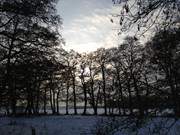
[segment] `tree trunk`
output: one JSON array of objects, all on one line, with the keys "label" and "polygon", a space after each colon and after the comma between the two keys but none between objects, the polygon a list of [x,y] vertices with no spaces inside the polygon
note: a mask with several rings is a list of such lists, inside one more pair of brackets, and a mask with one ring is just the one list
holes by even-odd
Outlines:
[{"label": "tree trunk", "polygon": [[105,73],[104,69],[105,69],[104,65],[101,65],[102,76],[103,82],[103,90],[104,104],[104,114],[107,115],[107,108],[106,95],[106,86]]},{"label": "tree trunk", "polygon": [[137,83],[137,81],[134,75],[132,75],[132,76],[134,87],[136,94],[138,106],[139,112],[139,116],[140,118],[144,117],[144,107],[142,105],[141,97],[139,89]]},{"label": "tree trunk", "polygon": [[130,115],[133,115],[132,100],[131,88],[130,83],[130,79],[127,79],[127,86],[129,97],[129,103]]},{"label": "tree trunk", "polygon": [[145,100],[146,109],[145,107],[146,115],[148,115],[148,110],[150,106],[149,105],[149,93],[150,95],[149,89],[149,85],[148,80],[146,74],[145,72],[144,78],[145,76],[146,89],[146,102]]},{"label": "tree trunk", "polygon": [[36,88],[37,92],[36,98],[37,96],[36,103],[36,114],[39,114],[39,108],[40,94],[40,82],[36,82],[38,83]]},{"label": "tree trunk", "polygon": [[45,88],[44,97],[44,108],[43,106],[44,110],[44,114],[47,114],[46,108],[47,102],[47,88]]},{"label": "tree trunk", "polygon": [[56,112],[56,102],[55,95],[55,91],[54,88],[52,92],[53,98],[53,103],[54,115]]},{"label": "tree trunk", "polygon": [[53,104],[52,94],[52,90],[50,88],[50,102],[52,113],[53,114],[55,114],[55,112]]},{"label": "tree trunk", "polygon": [[87,93],[86,86],[87,85],[83,84],[84,97],[84,109],[83,113],[85,116],[87,109]]},{"label": "tree trunk", "polygon": [[178,102],[179,98],[178,97],[178,93],[174,86],[173,81],[172,83],[172,78],[169,78],[168,80],[171,90],[172,100],[174,104],[174,112],[176,117],[180,117],[180,113],[179,100]]},{"label": "tree trunk", "polygon": [[74,100],[73,98],[74,102],[74,114],[77,115],[77,111],[76,102],[76,91],[75,80],[75,76],[73,74],[73,94]]},{"label": "tree trunk", "polygon": [[70,114],[69,113],[68,110],[69,104],[68,106],[69,100],[69,82],[67,82],[66,93],[66,115]]},{"label": "tree trunk", "polygon": [[119,115],[121,115],[121,111],[120,100],[121,98],[122,107],[123,111],[123,115],[125,115],[126,114],[125,109],[124,101],[122,88],[120,76],[119,72],[118,67],[116,68],[117,74],[118,85],[119,89],[118,87],[119,92],[118,90],[119,100],[118,98],[119,104],[118,105],[119,111]]},{"label": "tree trunk", "polygon": [[7,59],[6,70],[6,75],[7,89],[9,98],[8,101],[9,102],[11,107],[12,115],[15,115],[16,113],[16,101],[15,90],[14,88],[13,90],[11,85],[13,80],[10,78],[12,78],[11,73],[11,64],[10,66],[11,62],[11,56],[15,40],[16,33],[18,25],[18,23],[17,19],[15,23],[14,21],[14,29],[11,41],[9,47]]},{"label": "tree trunk", "polygon": [[58,90],[56,100],[56,106],[57,114],[59,114],[59,98],[60,90]]}]

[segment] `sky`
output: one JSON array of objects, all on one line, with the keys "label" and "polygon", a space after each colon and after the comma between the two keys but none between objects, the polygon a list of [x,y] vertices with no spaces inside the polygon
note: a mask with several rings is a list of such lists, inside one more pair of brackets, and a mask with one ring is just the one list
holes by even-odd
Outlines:
[{"label": "sky", "polygon": [[57,7],[57,11],[60,15],[63,20],[62,31],[62,35],[65,40],[66,43],[64,48],[68,50],[72,49],[80,53],[85,52],[89,52],[94,51],[99,48],[102,47],[107,48],[115,46],[117,46],[118,39],[117,37],[117,33],[115,29],[116,28],[115,24],[110,21],[112,17],[112,13],[116,11],[114,6],[113,5],[112,0],[59,0]]}]

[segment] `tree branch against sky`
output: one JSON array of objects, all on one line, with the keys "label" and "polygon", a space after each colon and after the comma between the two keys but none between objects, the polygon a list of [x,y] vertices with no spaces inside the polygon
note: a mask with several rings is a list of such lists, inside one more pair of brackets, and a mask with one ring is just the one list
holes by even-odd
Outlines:
[{"label": "tree branch against sky", "polygon": [[180,19],[180,0],[112,0],[113,3],[118,6],[119,4],[119,13],[114,15],[114,17],[118,17],[119,19],[119,31],[120,33],[128,31],[132,31],[134,28],[136,32],[134,35],[140,37],[145,35],[146,33],[151,32],[156,29],[156,30],[160,28],[167,28],[172,26],[173,25],[179,25]]}]

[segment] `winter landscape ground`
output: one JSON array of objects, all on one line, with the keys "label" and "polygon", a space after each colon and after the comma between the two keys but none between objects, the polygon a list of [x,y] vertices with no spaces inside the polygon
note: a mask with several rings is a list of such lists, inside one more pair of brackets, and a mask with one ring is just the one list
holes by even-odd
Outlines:
[{"label": "winter landscape ground", "polygon": [[0,130],[2,135],[32,135],[32,131],[34,130],[35,134],[38,135],[83,135],[90,134],[91,132],[91,130],[98,119],[100,119],[100,117],[93,117],[69,116],[44,116],[40,117],[20,118],[7,118],[9,117],[4,118],[0,118]]},{"label": "winter landscape ground", "polygon": [[[29,117],[21,117],[17,118],[3,117],[0,118],[0,134],[3,135],[102,135],[100,134],[107,135],[179,135],[180,133],[180,120],[176,120],[171,118],[155,118],[147,120],[148,119],[144,120],[143,126],[138,128],[139,129],[133,128],[133,122],[129,123],[124,122],[125,118],[116,118],[100,116],[72,116],[68,115],[70,116],[51,116]],[[117,126],[117,120],[119,125],[118,129]],[[106,133],[102,133],[102,131],[104,132]],[[112,123],[113,120],[113,125]]]}]

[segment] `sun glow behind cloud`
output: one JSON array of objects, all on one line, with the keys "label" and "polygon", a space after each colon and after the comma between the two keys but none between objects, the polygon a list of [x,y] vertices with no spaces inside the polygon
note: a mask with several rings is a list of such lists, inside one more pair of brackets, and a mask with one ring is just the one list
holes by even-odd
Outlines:
[{"label": "sun glow behind cloud", "polygon": [[[95,0],[73,0],[75,1],[69,0],[61,0],[58,5],[57,8],[64,21],[63,22],[63,32],[62,34],[65,39],[66,43],[66,44],[64,48],[68,50],[72,49],[81,53],[84,52],[89,52],[94,51],[98,48],[103,47],[107,48],[110,47],[117,46],[118,37],[117,39],[117,33],[114,29],[115,25],[115,23],[111,23],[110,19],[112,18],[111,13],[116,10],[113,6],[110,0],[103,0],[99,1]],[[76,3],[73,7],[71,2],[76,2]]]}]

